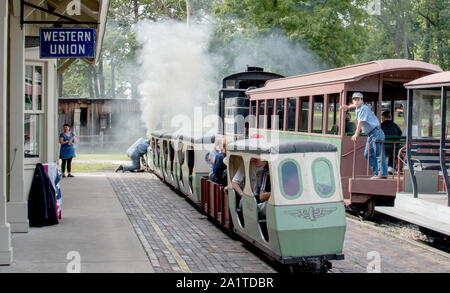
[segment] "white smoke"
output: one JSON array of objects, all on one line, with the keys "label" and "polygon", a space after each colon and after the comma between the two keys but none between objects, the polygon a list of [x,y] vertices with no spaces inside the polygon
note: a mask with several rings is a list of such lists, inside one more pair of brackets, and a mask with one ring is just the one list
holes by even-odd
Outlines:
[{"label": "white smoke", "polygon": [[235,72],[241,71],[246,64],[251,65],[264,67],[265,71],[273,72],[287,76],[293,76],[322,70],[326,68],[326,65],[321,63],[313,53],[308,50],[306,45],[299,42],[294,42],[288,39],[286,35],[276,29],[270,32],[255,34],[251,36],[246,36],[236,35],[232,40],[230,46],[236,55],[231,69]]},{"label": "white smoke", "polygon": [[211,34],[210,28],[205,25],[187,24],[171,21],[165,21],[157,23],[145,22],[139,24],[137,31],[137,40],[142,46],[137,60],[140,67],[140,78],[144,81],[138,86],[141,96],[142,118],[146,125],[148,132],[152,131],[162,120],[163,116],[171,116],[182,113],[192,118],[194,107],[206,103],[211,92],[217,92],[217,82],[212,75],[213,71],[213,66],[207,52]]},{"label": "white smoke", "polygon": [[[148,133],[157,128],[165,128],[171,125],[160,125],[164,121],[169,121],[171,117],[181,116],[178,120],[194,121],[194,107],[203,107],[208,101],[217,99],[222,80],[225,76],[246,70],[246,65],[263,67],[267,71],[281,74],[287,76],[297,75],[321,70],[326,68],[303,44],[290,41],[283,33],[277,31],[261,34],[255,34],[251,37],[236,34],[230,42],[224,44],[213,53],[209,52],[215,28],[213,24],[187,24],[168,20],[156,23],[152,22],[141,22],[137,28],[137,40],[142,47],[138,55],[139,72],[140,86],[142,119],[146,125]],[[202,124],[191,122],[190,129],[197,128],[192,124]]]}]

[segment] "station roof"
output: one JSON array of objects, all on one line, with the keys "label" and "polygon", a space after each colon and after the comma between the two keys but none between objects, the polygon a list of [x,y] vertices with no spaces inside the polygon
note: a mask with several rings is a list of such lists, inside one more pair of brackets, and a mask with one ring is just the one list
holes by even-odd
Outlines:
[{"label": "station roof", "polygon": [[437,73],[420,78],[405,84],[405,87],[410,88],[414,88],[421,87],[419,88],[428,87],[435,87],[450,86],[450,71],[446,71],[448,72],[443,72]]},{"label": "station roof", "polygon": [[[30,36],[38,35],[38,27],[50,27],[56,23],[62,27],[96,27],[96,45],[94,58],[84,58],[83,60],[90,64],[95,64],[100,56],[102,45],[106,27],[107,16],[110,0],[79,0],[80,14],[68,15],[67,10],[69,5],[75,5],[79,3],[67,0],[26,0],[22,12],[20,12],[20,4],[14,5],[15,14],[19,15],[23,13],[23,20],[28,23],[36,22],[34,26],[26,26],[27,31],[25,35]],[[58,71],[62,72],[72,63],[76,60],[72,58],[68,59],[62,58],[58,62]],[[15,1],[19,3],[22,1]]]},{"label": "station roof", "polygon": [[337,148],[332,144],[324,142],[303,140],[283,139],[277,140],[255,139],[245,139],[234,142],[227,145],[227,151],[262,154],[260,153],[269,154],[276,154],[299,153],[331,152],[337,152]]},{"label": "station roof", "polygon": [[314,87],[322,85],[343,83],[359,81],[363,78],[377,74],[393,71],[416,70],[431,73],[442,72],[442,69],[438,66],[433,64],[417,61],[402,59],[387,59],[383,60],[380,60],[337,68],[323,71],[296,76],[270,80],[267,81],[264,87],[248,91],[248,94],[268,92],[271,91],[275,91],[283,89],[307,87]]}]

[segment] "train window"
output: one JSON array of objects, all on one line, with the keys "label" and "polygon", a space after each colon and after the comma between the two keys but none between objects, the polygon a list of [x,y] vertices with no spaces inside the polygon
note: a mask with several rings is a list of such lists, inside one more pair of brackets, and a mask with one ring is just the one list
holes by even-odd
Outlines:
[{"label": "train window", "polygon": [[156,140],[156,144],[157,160],[157,164],[156,164],[159,169],[160,165],[160,144],[159,140]]},{"label": "train window", "polygon": [[257,118],[258,123],[258,127],[256,128],[264,128],[264,124],[265,106],[265,102],[264,100],[260,100],[258,103],[259,110],[258,115],[258,120]]},{"label": "train window", "polygon": [[152,150],[152,154],[153,164],[157,163],[155,162],[156,158],[155,156],[156,156],[155,140],[156,139],[152,138],[151,148]]},{"label": "train window", "polygon": [[167,175],[167,166],[168,156],[168,152],[167,141],[163,141],[163,151],[164,155],[163,160],[164,160],[163,165],[163,170],[166,177]]},{"label": "train window", "polygon": [[173,142],[169,142],[169,148],[170,166],[170,170],[172,181],[174,178],[174,166],[175,152]]},{"label": "train window", "polygon": [[441,94],[440,90],[414,90],[413,105],[412,130],[413,137],[430,137],[439,138],[440,134],[440,127],[441,121],[440,117],[441,99]]},{"label": "train window", "polygon": [[299,117],[299,131],[303,132],[307,132],[308,131],[309,111],[309,97],[303,97],[305,98],[301,98],[301,103]]},{"label": "train window", "polygon": [[226,80],[226,88],[236,88],[236,81],[234,80]]},{"label": "train window", "polygon": [[256,128],[256,101],[251,101],[250,115],[250,127],[252,128]]},{"label": "train window", "polygon": [[178,153],[179,169],[180,167],[179,172],[180,172],[179,181],[182,187],[183,186],[184,186],[183,174],[182,169],[184,163],[185,157],[185,152],[183,143],[180,143],[178,147],[179,148]]},{"label": "train window", "polygon": [[291,159],[286,159],[280,163],[279,168],[279,177],[280,175],[279,181],[281,182],[280,189],[283,196],[288,199],[295,199],[299,197],[302,193],[302,189],[301,172],[300,167],[297,162]]},{"label": "train window", "polygon": [[278,121],[278,129],[280,130],[284,130],[284,112],[285,110],[284,99],[277,99],[277,105],[275,121],[279,120]]},{"label": "train window", "polygon": [[274,107],[274,100],[268,100],[267,103],[267,118],[266,127],[267,129],[271,129],[272,127],[272,122]]},{"label": "train window", "polygon": [[314,187],[318,195],[323,198],[328,198],[332,196],[335,192],[335,188],[334,175],[331,162],[325,158],[319,158],[313,161],[312,168]]},{"label": "train window", "polygon": [[250,161],[250,168],[249,172],[250,176],[250,186],[253,193],[254,194],[259,194],[262,181],[263,177],[262,177],[267,170],[268,172],[268,163],[267,161],[253,158]]},{"label": "train window", "polygon": [[[239,185],[242,190],[245,190],[245,183],[246,185],[245,174],[246,174],[244,162],[241,156],[231,155],[229,160],[229,164],[228,169],[229,170],[230,182],[234,180]],[[241,197],[236,194],[234,203],[234,207],[236,211],[239,224],[243,227],[245,227],[244,219],[243,214],[243,210],[244,206],[240,205],[241,201]],[[244,174],[242,175],[235,176],[240,168],[240,174]]]},{"label": "train window", "polygon": [[399,126],[402,131],[406,128],[406,120],[405,118],[407,102],[406,100],[401,100],[403,101],[395,101],[394,104],[394,108],[392,116],[392,120]]},{"label": "train window", "polygon": [[287,131],[295,131],[296,112],[297,100],[296,98],[289,98],[288,101],[288,105],[287,124]]},{"label": "train window", "polygon": [[193,186],[194,175],[195,155],[194,150],[192,146],[191,145],[187,151],[187,155],[186,160],[187,158],[187,164],[189,172],[189,183],[190,193],[192,194],[194,189]]},{"label": "train window", "polygon": [[327,133],[332,134],[338,134],[339,128],[340,115],[339,100],[339,94],[333,94],[329,96],[328,107],[328,118]]},{"label": "train window", "polygon": [[313,111],[313,132],[318,133],[322,133],[323,125],[323,96],[315,96],[314,98]]}]

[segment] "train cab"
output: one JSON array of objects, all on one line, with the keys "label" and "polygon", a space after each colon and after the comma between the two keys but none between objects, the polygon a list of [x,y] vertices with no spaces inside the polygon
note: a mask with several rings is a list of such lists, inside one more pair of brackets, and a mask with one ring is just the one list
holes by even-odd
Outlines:
[{"label": "train cab", "polygon": [[219,134],[236,139],[242,139],[248,136],[248,129],[249,109],[250,105],[249,100],[245,93],[249,88],[258,88],[263,87],[266,81],[271,79],[282,78],[283,76],[275,73],[265,72],[262,67],[247,66],[247,71],[233,74],[224,78],[222,82],[222,88],[219,92],[218,114],[219,116]]},{"label": "train cab", "polygon": [[343,258],[342,251],[346,228],[345,211],[340,174],[338,149],[332,144],[324,142],[300,140],[280,140],[250,139],[241,140],[228,144],[226,163],[228,167],[228,204],[235,232],[284,264],[296,264],[303,258],[316,257],[326,260]]}]

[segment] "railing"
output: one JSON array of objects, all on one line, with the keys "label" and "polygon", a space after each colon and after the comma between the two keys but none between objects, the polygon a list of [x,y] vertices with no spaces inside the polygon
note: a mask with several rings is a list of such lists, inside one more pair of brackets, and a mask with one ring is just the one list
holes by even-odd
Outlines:
[{"label": "railing", "polygon": [[[398,170],[399,164],[395,165],[395,155],[397,149],[401,149],[404,148],[399,145],[405,145],[405,141],[401,140],[391,141],[385,140],[387,141],[370,141],[373,143],[381,143],[381,151],[380,155],[382,158],[384,153],[386,155],[385,145],[392,145],[393,152],[392,153],[392,157],[393,167],[394,171],[391,178],[395,179],[396,173],[399,178],[400,168]],[[361,147],[357,148],[356,146],[356,142],[354,142],[353,147],[352,173],[353,180],[358,174],[355,174],[356,166],[356,157],[357,151],[365,150],[365,145]],[[368,148],[368,152],[366,166],[366,177],[370,176],[370,166],[369,159],[371,154],[370,152],[371,148]],[[382,168],[381,161],[380,159],[380,163],[379,170],[383,169]],[[388,159],[387,155],[385,158]],[[349,155],[346,154],[342,156]],[[387,175],[389,178],[389,173]],[[388,164],[388,162],[385,163]]]}]

